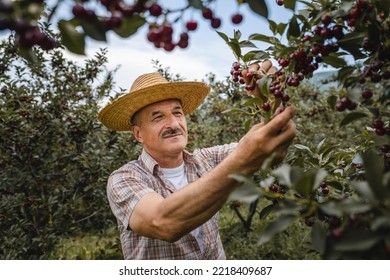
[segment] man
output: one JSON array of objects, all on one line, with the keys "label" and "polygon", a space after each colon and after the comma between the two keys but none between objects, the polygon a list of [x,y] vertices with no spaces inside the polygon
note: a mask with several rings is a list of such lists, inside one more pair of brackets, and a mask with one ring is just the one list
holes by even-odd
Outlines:
[{"label": "man", "polygon": [[[287,150],[295,135],[295,127],[292,121],[294,107],[288,107],[282,112],[278,114],[266,125],[262,123],[254,125],[248,133],[238,143],[196,150],[191,154],[185,150],[188,134],[185,116],[195,110],[203,101],[209,91],[209,87],[200,82],[167,82],[160,74],[152,73],[143,75],[136,79],[129,93],[119,98],[104,108],[99,114],[99,118],[109,129],[121,131],[130,129],[135,137],[144,147],[139,159],[128,163],[112,173],[108,181],[107,190],[110,206],[118,222],[123,252],[125,259],[226,259],[218,231],[218,212],[228,198],[229,194],[240,187],[239,183],[228,176],[234,173],[253,174],[270,155],[274,156],[275,162],[279,162],[285,157]],[[254,65],[249,71],[257,73],[275,71],[269,61],[260,66]]]}]

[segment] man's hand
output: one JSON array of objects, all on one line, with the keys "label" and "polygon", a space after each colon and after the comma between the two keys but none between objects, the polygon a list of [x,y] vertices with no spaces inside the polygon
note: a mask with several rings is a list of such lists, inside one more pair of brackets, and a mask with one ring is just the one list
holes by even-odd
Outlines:
[{"label": "man's hand", "polygon": [[[252,64],[247,68],[249,69],[243,69],[241,73],[244,80],[247,85],[253,84],[254,83],[258,80],[265,75],[273,74],[277,71],[277,67],[273,66],[271,61],[267,60],[260,65],[258,64]],[[253,96],[257,96],[263,99],[264,102],[268,99],[263,95],[262,95],[257,85],[257,83],[253,90],[247,90],[248,95]]]},{"label": "man's hand", "polygon": [[273,156],[273,164],[281,162],[286,156],[288,148],[291,144],[296,134],[295,124],[292,119],[294,115],[295,109],[293,106],[288,106],[281,112],[274,115],[274,116],[266,125],[262,122],[253,126],[241,140],[233,153],[238,166],[240,170],[239,171],[246,174],[250,174],[258,170],[266,159],[271,156]]}]

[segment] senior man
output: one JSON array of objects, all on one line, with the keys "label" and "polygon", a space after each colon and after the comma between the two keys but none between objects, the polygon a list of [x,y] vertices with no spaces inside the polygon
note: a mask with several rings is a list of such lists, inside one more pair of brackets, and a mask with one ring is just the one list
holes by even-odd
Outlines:
[{"label": "senior man", "polygon": [[[226,144],[214,147],[197,149],[191,153],[185,150],[187,143],[188,130],[185,116],[195,110],[203,101],[210,89],[207,85],[199,82],[169,82],[157,73],[149,73],[140,76],[134,82],[129,93],[122,96],[105,107],[99,114],[99,119],[109,129],[119,131],[131,131],[138,142],[142,144],[143,150],[139,158],[124,165],[110,175],[107,186],[108,200],[113,213],[117,219],[124,259],[226,259],[218,230],[219,211],[230,195],[240,184],[228,176],[234,173],[253,174],[271,154],[277,163],[283,160],[296,132],[292,118],[295,110],[291,105],[277,115],[267,124],[257,123],[236,143]],[[260,74],[259,68],[264,72],[275,71],[269,62],[250,69]]]}]

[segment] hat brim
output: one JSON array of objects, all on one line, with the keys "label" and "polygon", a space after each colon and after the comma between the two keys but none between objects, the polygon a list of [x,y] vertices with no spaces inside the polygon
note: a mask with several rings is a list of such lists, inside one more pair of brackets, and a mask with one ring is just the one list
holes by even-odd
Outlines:
[{"label": "hat brim", "polygon": [[161,101],[171,99],[179,99],[181,102],[184,114],[186,115],[194,111],[203,101],[211,89],[208,85],[200,82],[171,82],[167,83],[159,84],[144,88],[138,90],[124,95],[118,98],[101,110],[97,118],[109,129],[117,131],[128,131],[132,129],[130,121],[132,116],[138,111],[148,105]]}]

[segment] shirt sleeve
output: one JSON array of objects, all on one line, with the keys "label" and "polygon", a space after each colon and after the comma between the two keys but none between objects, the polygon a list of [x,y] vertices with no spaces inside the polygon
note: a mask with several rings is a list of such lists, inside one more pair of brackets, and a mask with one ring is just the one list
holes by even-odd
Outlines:
[{"label": "shirt sleeve", "polygon": [[148,193],[155,192],[152,188],[148,187],[148,183],[142,180],[140,175],[134,172],[123,170],[117,170],[111,174],[108,180],[107,189],[107,194],[110,206],[115,217],[122,223],[125,228],[129,228],[129,220],[132,213],[135,207],[141,198]]},{"label": "shirt sleeve", "polygon": [[237,147],[238,143],[232,143],[230,144],[220,145],[208,148],[199,149],[194,151],[194,155],[208,161],[209,163],[215,167],[217,165],[225,159],[228,155],[232,153],[235,148]]}]

